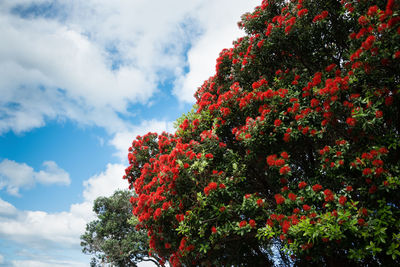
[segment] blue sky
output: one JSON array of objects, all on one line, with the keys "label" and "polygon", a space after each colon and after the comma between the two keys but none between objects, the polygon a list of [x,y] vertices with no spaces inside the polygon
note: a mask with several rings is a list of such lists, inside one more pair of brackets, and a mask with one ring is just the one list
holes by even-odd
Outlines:
[{"label": "blue sky", "polygon": [[233,40],[243,35],[236,26],[241,14],[253,9],[261,1],[223,0],[164,1],[124,0],[2,0],[0,4],[0,106],[0,266],[89,266],[90,257],[81,253],[79,236],[83,233],[86,223],[94,218],[91,210],[93,200],[99,196],[109,196],[117,189],[128,187],[122,176],[127,163],[127,149],[135,136],[149,132],[174,131],[173,122],[184,113],[190,110],[194,102],[193,93],[215,71],[215,61],[221,49],[230,47]]}]

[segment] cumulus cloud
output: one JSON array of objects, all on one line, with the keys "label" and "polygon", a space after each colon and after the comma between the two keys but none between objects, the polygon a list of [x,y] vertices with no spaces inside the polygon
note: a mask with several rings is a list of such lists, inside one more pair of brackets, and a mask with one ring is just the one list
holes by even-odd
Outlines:
[{"label": "cumulus cloud", "polygon": [[[58,118],[67,118],[81,123],[103,127],[112,132],[124,127],[124,122],[118,114],[128,113],[127,106],[136,103],[147,103],[151,96],[158,91],[157,85],[178,67],[183,64],[184,58],[182,53],[194,32],[195,24],[185,15],[201,1],[161,1],[149,3],[141,1],[99,1],[95,0],[75,1],[13,1],[7,0],[0,3],[0,30],[4,40],[0,45],[0,90],[2,96],[0,103],[0,133],[10,131],[21,132],[43,126],[47,120]],[[175,12],[164,12],[170,8]],[[159,6],[153,9],[154,3]]]},{"label": "cumulus cloud", "polygon": [[29,166],[25,163],[18,163],[12,160],[4,159],[0,164],[0,190],[6,188],[7,192],[12,195],[18,196],[20,188],[25,188],[25,189],[33,187],[37,183],[48,185],[56,184],[57,185],[69,185],[71,182],[69,175],[66,171],[58,167],[58,165],[53,161],[47,161],[43,162],[44,169],[39,171],[40,172],[35,172],[33,168]]},{"label": "cumulus cloud", "polygon": [[[83,124],[100,126],[113,133],[123,129],[126,122],[118,115],[129,113],[128,106],[137,103],[148,103],[155,92],[159,91],[158,85],[166,79],[176,79],[174,93],[181,101],[193,102],[193,92],[214,72],[215,59],[222,48],[230,46],[234,36],[241,35],[235,24],[243,12],[252,8],[260,1],[231,1],[227,0],[213,1],[185,1],[179,0],[146,2],[117,0],[113,1],[83,0],[73,1],[57,0],[59,1],[6,0],[0,2],[0,31],[3,37],[0,46],[0,89],[2,96],[0,103],[0,134],[11,130],[19,133],[45,125],[46,121],[59,118],[66,118]],[[189,73],[185,73],[185,68],[189,68]]]},{"label": "cumulus cloud", "polygon": [[123,180],[122,177],[124,173],[125,166],[121,164],[108,164],[106,171],[92,177],[85,181],[84,180],[84,185],[85,189],[83,194],[85,201],[92,203],[97,197],[102,196],[109,196],[113,194],[115,190],[120,189],[127,189],[128,185],[127,181]]}]

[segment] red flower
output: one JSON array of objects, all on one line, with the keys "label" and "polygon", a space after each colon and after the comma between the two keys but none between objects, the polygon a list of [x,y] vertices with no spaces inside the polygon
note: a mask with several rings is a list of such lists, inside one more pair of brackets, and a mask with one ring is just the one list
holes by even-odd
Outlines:
[{"label": "red flower", "polygon": [[308,211],[312,208],[308,205],[304,204],[303,207],[304,212],[305,211]]},{"label": "red flower", "polygon": [[286,162],[282,159],[277,159],[275,162],[275,166],[283,166],[285,163]]},{"label": "red flower", "polygon": [[258,199],[257,201],[257,205],[260,207],[262,207],[264,203],[264,200],[262,199]]},{"label": "red flower", "polygon": [[184,219],[184,215],[182,214],[178,214],[177,213],[176,218],[178,221],[179,222],[183,221]]},{"label": "red flower", "polygon": [[367,14],[370,16],[372,16],[376,14],[378,9],[378,8],[375,4],[373,7],[372,5],[369,9]]},{"label": "red flower", "polygon": [[347,186],[346,188],[346,192],[347,191],[349,192],[353,190],[352,186]]},{"label": "red flower", "polygon": [[318,184],[314,184],[316,185],[312,186],[312,188],[314,192],[318,192],[318,191],[322,190],[322,186]]},{"label": "red flower", "polygon": [[367,216],[368,214],[368,212],[366,208],[362,208],[361,210],[360,208],[360,213],[361,211],[362,215]]},{"label": "red flower", "polygon": [[298,11],[297,14],[298,17],[302,17],[304,15],[308,13],[308,9],[302,9]]},{"label": "red flower", "polygon": [[368,19],[364,16],[360,16],[358,20],[359,24],[362,25],[366,25],[368,23]]},{"label": "red flower", "polygon": [[328,72],[332,71],[336,66],[336,64],[332,63],[334,64],[329,64],[331,65],[327,66],[325,70]]},{"label": "red flower", "polygon": [[290,172],[290,170],[291,170],[289,166],[283,166],[282,168],[281,166],[280,173],[280,174],[284,175]]},{"label": "red flower", "polygon": [[276,119],[274,122],[274,124],[277,128],[278,127],[281,125],[282,121],[280,119]]},{"label": "red flower", "polygon": [[289,142],[290,140],[290,134],[289,133],[285,133],[283,139],[285,142]]},{"label": "red flower", "polygon": [[215,226],[213,226],[211,227],[211,231],[214,235],[217,231],[217,230]]},{"label": "red flower", "polygon": [[363,218],[359,218],[358,220],[358,224],[361,226],[365,225],[365,220]]},{"label": "red flower", "polygon": [[365,168],[363,171],[363,175],[365,175],[366,176],[371,174],[372,172],[370,168]]},{"label": "red flower", "polygon": [[339,199],[339,203],[343,206],[347,201],[347,197],[345,196],[341,196]]},{"label": "red flower", "polygon": [[210,182],[208,186],[210,189],[211,190],[215,190],[217,187],[217,183],[215,182]]},{"label": "red flower", "polygon": [[204,156],[208,159],[212,159],[213,158],[213,154],[209,153]]},{"label": "red flower", "polygon": [[255,220],[251,219],[249,220],[249,224],[253,229],[256,225],[256,224]]},{"label": "red flower", "polygon": [[385,12],[385,14],[390,16],[391,14],[392,16],[393,12],[392,10],[394,5],[395,0],[388,0]]},{"label": "red flower", "polygon": [[288,196],[289,199],[293,201],[295,201],[297,199],[297,195],[292,193],[289,193]]},{"label": "red flower", "polygon": [[328,202],[333,201],[334,199],[334,195],[332,191],[328,189],[326,189],[325,191],[324,189],[325,201]]},{"label": "red flower", "polygon": [[161,208],[157,208],[153,215],[154,220],[156,220],[161,216],[162,212]]},{"label": "red flower", "polygon": [[301,182],[300,182],[298,186],[300,190],[301,189],[304,188],[307,184],[307,183],[303,181]]},{"label": "red flower", "polygon": [[383,147],[379,149],[379,151],[381,154],[385,154],[389,152],[387,148]]},{"label": "red flower", "polygon": [[245,227],[247,224],[247,222],[243,220],[243,221],[240,222],[239,225],[240,228]]},{"label": "red flower", "polygon": [[356,124],[356,120],[354,118],[350,118],[350,117],[346,119],[346,123],[350,126],[354,127]]},{"label": "red flower", "polygon": [[267,157],[267,163],[269,166],[273,166],[275,165],[275,161],[277,157],[275,154],[273,155],[271,155]]},{"label": "red flower", "polygon": [[281,155],[282,158],[287,159],[289,158],[287,157],[289,157],[287,152],[282,152]]},{"label": "red flower", "polygon": [[226,188],[225,184],[221,183],[219,186],[220,189],[225,189]]},{"label": "red flower", "polygon": [[290,222],[285,220],[282,225],[282,230],[286,235],[288,231],[291,225],[290,226]]},{"label": "red flower", "polygon": [[377,110],[375,114],[376,116],[376,118],[381,118],[383,116],[383,112],[379,110]]},{"label": "red flower", "polygon": [[274,196],[277,204],[279,205],[284,203],[285,202],[285,198],[281,195],[279,194],[277,194]]}]

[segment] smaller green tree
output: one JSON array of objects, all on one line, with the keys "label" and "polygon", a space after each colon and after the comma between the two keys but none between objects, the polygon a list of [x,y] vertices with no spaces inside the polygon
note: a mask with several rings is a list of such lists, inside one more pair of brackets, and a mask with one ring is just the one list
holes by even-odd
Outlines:
[{"label": "smaller green tree", "polygon": [[133,195],[128,191],[116,191],[111,197],[98,197],[94,202],[93,211],[97,214],[97,219],[88,223],[85,232],[81,237],[81,244],[83,253],[95,255],[93,256],[90,266],[98,266],[103,263],[109,263],[115,266],[137,266],[137,262],[148,261],[154,262],[159,267],[158,259],[149,257],[148,252],[149,248],[148,246],[149,242],[146,233],[142,230],[136,228],[136,219],[132,216],[130,199]]}]

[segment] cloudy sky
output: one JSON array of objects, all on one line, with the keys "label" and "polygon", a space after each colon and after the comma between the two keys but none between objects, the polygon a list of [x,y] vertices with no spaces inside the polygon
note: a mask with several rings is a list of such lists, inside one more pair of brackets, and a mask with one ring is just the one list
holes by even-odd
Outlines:
[{"label": "cloudy sky", "polygon": [[241,14],[254,9],[260,0],[154,0],[0,0],[0,256],[0,266],[88,266],[91,258],[80,253],[79,236],[83,233],[86,223],[92,219],[91,204],[96,197],[110,195],[118,188],[124,189],[128,184],[121,178],[126,164],[127,149],[135,136],[149,132],[174,131],[173,122],[184,113],[189,111],[194,101],[193,94],[206,78],[214,74],[216,58],[221,50],[232,46],[232,41],[244,34],[236,27]]}]

